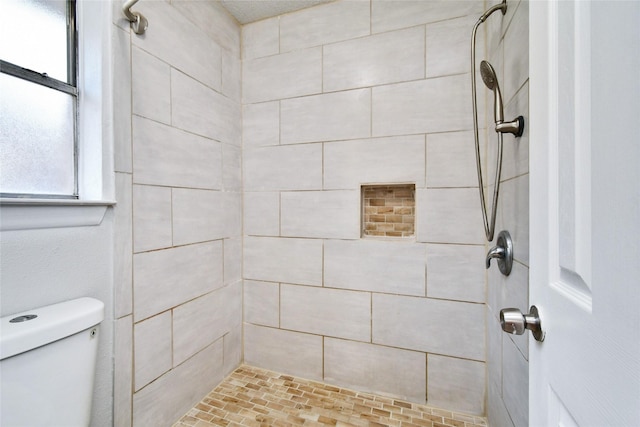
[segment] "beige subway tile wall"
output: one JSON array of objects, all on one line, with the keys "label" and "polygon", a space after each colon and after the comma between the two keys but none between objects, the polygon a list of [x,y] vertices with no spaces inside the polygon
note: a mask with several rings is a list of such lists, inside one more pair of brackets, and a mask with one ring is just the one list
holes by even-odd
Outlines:
[{"label": "beige subway tile wall", "polygon": [[[468,63],[468,35],[484,6],[482,1],[389,2],[388,1],[338,1],[243,26],[243,116],[245,359],[247,364],[366,391],[380,392],[422,403],[437,402],[438,406],[485,414],[485,296],[484,243],[475,172]],[[409,186],[413,192],[415,229],[402,238],[362,236],[362,185],[383,186],[398,184]],[[443,380],[453,372],[452,382]]]}]

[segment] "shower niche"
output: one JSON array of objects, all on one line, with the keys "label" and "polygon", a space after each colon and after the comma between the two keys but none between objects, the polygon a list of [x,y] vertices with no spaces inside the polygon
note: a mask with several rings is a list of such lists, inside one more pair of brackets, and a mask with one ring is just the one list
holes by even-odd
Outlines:
[{"label": "shower niche", "polygon": [[375,184],[375,185],[361,185],[361,238],[413,238],[415,234],[415,184]]}]

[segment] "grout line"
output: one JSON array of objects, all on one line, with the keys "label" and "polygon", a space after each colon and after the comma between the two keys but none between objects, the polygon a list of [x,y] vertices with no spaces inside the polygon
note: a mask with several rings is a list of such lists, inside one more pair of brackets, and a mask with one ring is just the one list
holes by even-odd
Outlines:
[{"label": "grout line", "polygon": [[325,84],[324,54],[324,49],[325,45],[324,44],[320,46],[320,53],[321,57],[320,60],[321,64],[320,66],[321,76],[320,74],[321,80],[321,88],[320,93],[324,94],[325,92],[325,87],[324,82]]},{"label": "grout line", "polygon": [[325,241],[326,240],[322,239],[322,251],[321,258],[322,256],[321,263],[322,270],[321,273],[321,281],[323,289],[326,285],[325,284]]},{"label": "grout line", "polygon": [[369,0],[369,36],[373,35],[373,0]]},{"label": "grout line", "polygon": [[427,26],[425,23],[424,28],[424,45],[423,56],[424,66],[423,71],[424,69],[424,79],[427,79],[427,53],[428,55],[427,46]]},{"label": "grout line", "polygon": [[325,142],[321,142],[322,151],[321,156],[322,183],[322,187],[323,188],[321,188],[324,192],[325,188]]},{"label": "grout line", "polygon": [[326,354],[325,347],[325,336],[322,336],[322,376],[323,382],[326,377],[325,372],[325,352]]},{"label": "grout line", "polygon": [[278,145],[282,145],[282,100],[278,100]]},{"label": "grout line", "polygon": [[170,214],[171,234],[171,247],[174,247],[174,217],[174,211],[173,213],[174,205],[174,191],[175,189],[170,187]]},{"label": "grout line", "polygon": [[278,194],[278,236],[276,237],[282,237],[282,191],[279,191]]},{"label": "grout line", "polygon": [[424,389],[425,395],[425,402],[428,402],[428,353],[425,353],[425,391]]},{"label": "grout line", "polygon": [[370,294],[370,343],[374,344],[373,337],[373,292],[369,292]]}]

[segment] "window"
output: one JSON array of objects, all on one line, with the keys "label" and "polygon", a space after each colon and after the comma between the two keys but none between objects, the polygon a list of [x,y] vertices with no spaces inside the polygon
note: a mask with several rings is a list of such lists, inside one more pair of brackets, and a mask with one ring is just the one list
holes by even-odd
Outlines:
[{"label": "window", "polygon": [[[100,225],[108,207],[114,204],[115,182],[113,151],[113,84],[112,69],[114,40],[120,40],[118,51],[122,51],[123,37],[117,39],[114,32],[112,3],[107,1],[25,0],[0,0],[0,161],[0,231],[45,228]],[[37,7],[43,7],[56,18],[49,18],[55,25],[37,21]],[[62,54],[56,54],[57,62],[50,59],[53,41]],[[14,75],[13,66],[35,71],[25,71],[19,76]],[[28,7],[28,18],[24,17],[25,12],[14,12],[17,6]],[[54,87],[40,83],[39,78],[51,83]],[[51,144],[54,134],[59,145]],[[27,168],[17,168],[21,161]],[[57,181],[54,176],[64,177]]]},{"label": "window", "polygon": [[1,0],[0,5],[0,118],[0,192],[2,197],[78,198],[77,121],[78,102],[77,69],[76,14],[74,0]]}]

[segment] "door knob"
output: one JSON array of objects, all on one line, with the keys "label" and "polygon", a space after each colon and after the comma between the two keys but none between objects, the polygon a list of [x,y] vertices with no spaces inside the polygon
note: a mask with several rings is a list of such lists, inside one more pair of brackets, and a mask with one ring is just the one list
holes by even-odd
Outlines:
[{"label": "door knob", "polygon": [[545,332],[542,330],[541,323],[537,307],[534,305],[530,307],[530,313],[523,315],[519,309],[513,308],[502,309],[500,312],[500,321],[503,331],[513,334],[520,335],[524,334],[525,330],[527,329],[531,330],[534,337],[537,341],[544,341],[545,336]]},{"label": "door knob", "polygon": [[503,229],[499,234],[497,240],[497,244],[488,251],[486,259],[486,269],[490,268],[490,263],[492,258],[497,258],[499,268],[502,274],[508,276],[511,271],[513,260],[513,244],[509,232]]}]

